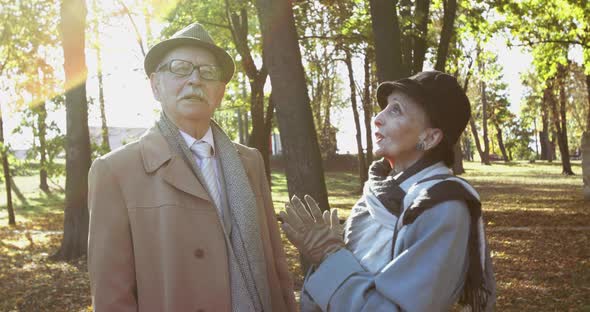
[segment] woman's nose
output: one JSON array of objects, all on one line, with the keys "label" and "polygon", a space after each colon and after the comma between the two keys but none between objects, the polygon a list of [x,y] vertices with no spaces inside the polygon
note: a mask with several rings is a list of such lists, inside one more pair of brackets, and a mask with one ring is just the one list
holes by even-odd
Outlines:
[{"label": "woman's nose", "polygon": [[381,113],[377,114],[373,119],[373,124],[378,127],[382,126]]}]

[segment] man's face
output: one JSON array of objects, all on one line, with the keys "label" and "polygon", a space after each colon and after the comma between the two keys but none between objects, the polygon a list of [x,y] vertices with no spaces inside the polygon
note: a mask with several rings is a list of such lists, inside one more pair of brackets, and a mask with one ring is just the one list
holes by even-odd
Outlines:
[{"label": "man's face", "polygon": [[[201,73],[195,68],[190,75],[181,75],[173,72],[187,68],[188,62],[196,66],[209,65],[218,65],[213,54],[204,48],[189,46],[181,46],[172,50],[162,58],[157,70],[149,76],[154,97],[160,102],[165,113],[172,122],[182,129],[189,129],[197,125],[208,124],[215,110],[220,104],[225,92],[225,82],[218,80],[208,80],[203,78],[211,78],[210,72],[206,73],[207,67],[201,67]],[[170,68],[171,64],[180,65],[181,67]]]}]

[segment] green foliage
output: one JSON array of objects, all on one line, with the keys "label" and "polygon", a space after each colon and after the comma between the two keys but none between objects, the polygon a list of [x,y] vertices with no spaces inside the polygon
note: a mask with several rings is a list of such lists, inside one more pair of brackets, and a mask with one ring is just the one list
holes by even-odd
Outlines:
[{"label": "green foliage", "polygon": [[[65,174],[65,169],[62,164],[59,164],[59,159],[65,152],[65,134],[63,134],[55,121],[44,123],[46,132],[45,139],[46,164],[38,169],[45,169],[49,177],[55,177]],[[37,109],[38,106],[34,106],[29,109],[23,111],[22,116],[21,123],[14,128],[13,133],[22,133],[24,128],[31,128],[33,133],[33,145],[27,152],[25,163],[38,163],[40,158],[41,148],[39,141],[39,137],[38,118],[40,113]],[[56,96],[50,101],[43,103],[49,112],[55,111],[64,105],[64,96]],[[47,114],[47,112],[42,113]]]},{"label": "green foliage", "polygon": [[532,48],[534,57],[534,63],[538,71],[539,78],[544,81],[555,75],[557,68],[557,64],[566,65],[568,51],[574,46],[581,46],[584,54],[584,65],[586,74],[590,74],[590,19],[590,7],[586,1],[566,0],[528,0],[515,2],[506,0],[498,0],[499,11],[504,14],[505,20],[504,25],[518,41]]},{"label": "green foliage", "polygon": [[519,119],[514,119],[509,122],[503,124],[504,134],[505,135],[504,142],[506,148],[510,159],[527,160],[536,159],[535,151],[530,147],[531,143],[534,139],[535,133],[532,129],[526,126],[526,123]]}]

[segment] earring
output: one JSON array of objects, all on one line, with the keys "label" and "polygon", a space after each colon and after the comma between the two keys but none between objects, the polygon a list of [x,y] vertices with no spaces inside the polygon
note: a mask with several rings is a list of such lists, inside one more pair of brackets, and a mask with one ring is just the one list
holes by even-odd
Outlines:
[{"label": "earring", "polygon": [[421,142],[417,143],[416,148],[417,151],[424,151],[425,149],[425,145],[423,141],[419,141]]}]

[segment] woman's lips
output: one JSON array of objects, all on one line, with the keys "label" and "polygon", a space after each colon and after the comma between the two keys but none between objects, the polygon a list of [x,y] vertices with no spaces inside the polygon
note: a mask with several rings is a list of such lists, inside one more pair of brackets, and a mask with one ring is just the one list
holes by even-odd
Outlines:
[{"label": "woman's lips", "polygon": [[383,135],[377,132],[376,132],[374,136],[375,136],[376,140],[376,142],[377,142],[381,141],[384,137]]}]

